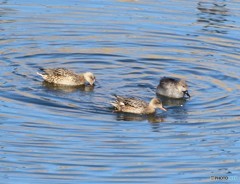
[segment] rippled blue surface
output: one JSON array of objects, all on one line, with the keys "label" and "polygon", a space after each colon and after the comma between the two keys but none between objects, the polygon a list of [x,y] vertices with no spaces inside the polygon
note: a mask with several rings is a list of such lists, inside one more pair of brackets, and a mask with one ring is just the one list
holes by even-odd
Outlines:
[{"label": "rippled blue surface", "polygon": [[[0,101],[1,108],[0,115],[0,175],[1,183],[150,183],[212,183],[211,176],[228,176],[230,182],[230,177],[239,177],[239,136],[240,108],[239,91],[240,87],[239,72],[239,59],[240,3],[236,0],[230,1],[218,0],[179,1],[175,0],[165,1],[122,0],[56,1],[6,0],[0,2],[0,40],[1,44],[0,55],[1,78],[0,87],[1,92]],[[154,92],[161,76],[170,76],[183,78],[188,81],[192,98],[186,101],[176,100],[163,100],[168,112],[157,111],[156,115],[142,116],[114,113],[109,104],[114,93],[139,97],[147,101],[155,96]],[[79,88],[56,88],[43,83],[36,72],[41,68],[64,67],[80,72],[91,71],[97,76],[97,84],[93,89],[88,86]]]}]

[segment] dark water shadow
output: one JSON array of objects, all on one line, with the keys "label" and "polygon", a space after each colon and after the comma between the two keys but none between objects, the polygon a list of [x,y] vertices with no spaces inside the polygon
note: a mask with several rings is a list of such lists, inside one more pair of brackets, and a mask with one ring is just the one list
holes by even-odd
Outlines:
[{"label": "dark water shadow", "polygon": [[185,124],[189,122],[187,122],[188,116],[188,109],[185,104],[186,104],[187,101],[191,99],[190,98],[186,98],[176,99],[170,98],[160,95],[157,94],[156,96],[161,99],[162,102],[164,107],[167,109],[167,116],[172,118],[174,119],[174,123],[180,123]]},{"label": "dark water shadow", "polygon": [[146,115],[142,115],[127,113],[117,112],[116,115],[116,120],[119,121],[132,121],[136,122],[147,121],[151,127],[152,128],[152,132],[160,132],[161,130],[161,123],[165,122],[166,115],[165,114],[159,115],[155,113],[154,114]]},{"label": "dark water shadow", "polygon": [[90,85],[73,86],[69,86],[59,85],[49,83],[45,81],[43,81],[42,84],[42,86],[46,88],[47,90],[54,91],[69,93],[75,92],[77,91],[88,92],[92,92],[94,89],[95,85],[92,86]]},{"label": "dark water shadow", "polygon": [[186,103],[188,99],[186,98],[176,99],[170,98],[157,94],[155,95],[159,98],[160,98],[163,104],[163,106],[182,106]]},{"label": "dark water shadow", "polygon": [[119,121],[146,121],[146,120],[151,123],[159,123],[164,122],[164,116],[156,115],[156,113],[147,115],[142,115],[129,113],[117,112],[116,113],[116,120]]},{"label": "dark water shadow", "polygon": [[0,5],[3,5],[8,3],[8,0],[2,0],[4,1],[0,2]]},{"label": "dark water shadow", "polygon": [[172,107],[168,108],[168,117],[170,117],[174,120],[171,122],[175,123],[180,124],[186,124],[190,123],[188,121],[188,109],[184,106],[182,107]]}]

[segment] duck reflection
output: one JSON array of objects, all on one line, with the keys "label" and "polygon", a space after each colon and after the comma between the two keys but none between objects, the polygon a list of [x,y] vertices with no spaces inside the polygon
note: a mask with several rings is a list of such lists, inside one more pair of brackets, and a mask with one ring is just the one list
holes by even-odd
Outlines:
[{"label": "duck reflection", "polygon": [[176,99],[170,98],[163,96],[157,94],[157,97],[160,98],[163,104],[163,106],[182,106],[186,103],[187,99],[186,98]]},{"label": "duck reflection", "polygon": [[185,103],[190,99],[188,98],[176,99],[165,97],[166,96],[157,95],[158,98],[160,98],[163,104],[167,109],[167,115],[172,118],[175,119],[174,123],[186,123],[187,121],[188,115],[188,111],[186,105],[185,107]]},{"label": "duck reflection", "polygon": [[168,113],[169,117],[171,117],[173,119],[175,120],[172,122],[182,124],[187,124],[188,122],[188,111],[186,107],[184,106],[182,107],[173,107],[169,108],[169,115]]},{"label": "duck reflection", "polygon": [[162,116],[156,115],[156,113],[153,114],[143,115],[128,113],[122,113],[118,112],[117,114],[116,112],[116,120],[121,121],[146,121],[146,120],[151,123],[157,123],[164,122],[164,117]]},{"label": "duck reflection", "polygon": [[228,21],[226,17],[229,15],[229,10],[228,10],[226,2],[223,0],[218,1],[216,0],[211,0],[207,1],[199,1],[197,5],[197,9],[201,12],[196,15],[198,15],[198,19],[197,22],[205,24],[203,28],[203,30],[211,33],[218,33],[225,34],[227,33],[226,29],[223,28],[227,25],[223,25]]},{"label": "duck reflection", "polygon": [[43,81],[42,84],[46,89],[53,91],[59,91],[69,93],[71,93],[79,90],[85,92],[90,92],[94,90],[94,85],[90,85],[74,86],[70,86],[58,85],[46,82],[47,81]]}]

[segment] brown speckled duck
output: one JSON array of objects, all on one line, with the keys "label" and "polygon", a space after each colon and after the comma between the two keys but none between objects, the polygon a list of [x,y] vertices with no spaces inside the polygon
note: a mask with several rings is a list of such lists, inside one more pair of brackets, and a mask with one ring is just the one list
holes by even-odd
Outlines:
[{"label": "brown speckled duck", "polygon": [[116,99],[115,101],[111,103],[116,109],[116,111],[120,112],[124,112],[138,114],[149,114],[154,113],[157,108],[162,109],[160,110],[166,111],[166,110],[163,106],[161,101],[157,98],[153,98],[150,102],[151,103],[146,103],[145,101],[135,98],[131,97],[131,98],[124,97],[115,95]]},{"label": "brown speckled duck", "polygon": [[87,72],[82,74],[77,74],[70,70],[63,68],[54,68],[50,69],[40,69],[45,73],[36,73],[39,75],[47,82],[59,85],[76,86],[83,85],[87,82],[91,85],[93,85],[95,81],[95,77],[91,72]]},{"label": "brown speckled duck", "polygon": [[183,98],[186,94],[189,98],[190,96],[190,94],[188,92],[188,86],[185,80],[168,77],[164,77],[160,79],[160,82],[158,86],[157,85],[157,89],[156,93],[160,95],[172,98]]}]

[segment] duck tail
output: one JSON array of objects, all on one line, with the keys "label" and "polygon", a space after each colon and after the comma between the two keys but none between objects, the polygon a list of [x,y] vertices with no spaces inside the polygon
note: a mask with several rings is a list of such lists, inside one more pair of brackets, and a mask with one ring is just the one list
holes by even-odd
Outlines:
[{"label": "duck tail", "polygon": [[118,107],[118,105],[116,101],[112,102],[109,103],[116,108]]},{"label": "duck tail", "polygon": [[43,74],[38,72],[35,73],[38,75],[39,75],[43,77]]},{"label": "duck tail", "polygon": [[40,75],[44,80],[46,77],[47,76],[41,73],[37,72],[37,75]]}]

